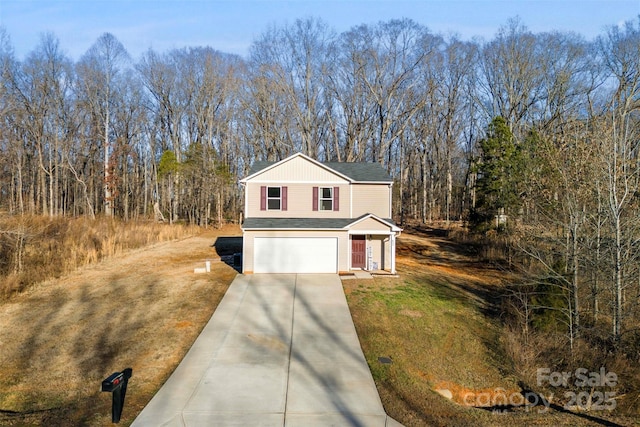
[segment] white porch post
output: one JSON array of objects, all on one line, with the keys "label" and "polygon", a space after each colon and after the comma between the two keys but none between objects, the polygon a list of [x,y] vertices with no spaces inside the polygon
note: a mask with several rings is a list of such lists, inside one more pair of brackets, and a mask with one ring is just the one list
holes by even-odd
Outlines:
[{"label": "white porch post", "polygon": [[396,258],[395,260],[396,254],[396,234],[392,233],[390,237],[391,260],[391,272],[392,274],[396,274]]}]

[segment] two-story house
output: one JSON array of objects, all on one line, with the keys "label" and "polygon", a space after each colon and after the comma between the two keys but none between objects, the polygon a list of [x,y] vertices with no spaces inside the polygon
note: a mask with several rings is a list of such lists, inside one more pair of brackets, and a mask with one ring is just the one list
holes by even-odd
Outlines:
[{"label": "two-story house", "polygon": [[396,238],[402,230],[392,221],[392,180],[382,167],[377,163],[319,162],[299,152],[279,162],[255,162],[247,177],[239,181],[244,186],[245,202],[245,218],[242,225],[243,235],[243,273],[344,273],[353,270],[385,270],[395,274],[395,248]]}]

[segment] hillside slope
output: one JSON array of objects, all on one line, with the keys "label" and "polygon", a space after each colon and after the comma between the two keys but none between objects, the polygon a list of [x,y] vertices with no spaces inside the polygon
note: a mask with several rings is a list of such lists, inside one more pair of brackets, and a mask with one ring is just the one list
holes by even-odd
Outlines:
[{"label": "hillside slope", "polygon": [[[361,343],[388,414],[408,426],[441,426],[567,425],[630,425],[632,421],[605,412],[571,413],[556,405],[548,409],[544,406],[527,407],[513,364],[504,349],[500,308],[500,295],[505,284],[516,278],[509,273],[478,261],[472,250],[448,239],[444,230],[424,229],[407,229],[398,240],[398,278],[377,277],[372,280],[344,280],[344,286]],[[380,363],[380,357],[390,359],[392,363]],[[505,407],[502,403],[515,404]]]}]

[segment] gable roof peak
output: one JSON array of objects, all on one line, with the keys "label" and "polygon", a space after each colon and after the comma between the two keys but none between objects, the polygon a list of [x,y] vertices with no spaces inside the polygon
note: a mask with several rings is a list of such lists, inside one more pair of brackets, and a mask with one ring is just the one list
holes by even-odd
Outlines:
[{"label": "gable roof peak", "polygon": [[266,171],[278,166],[295,158],[300,157],[351,182],[392,183],[393,181],[387,172],[379,163],[367,162],[321,162],[301,152],[298,152],[279,161],[258,161],[254,162],[249,171],[249,175],[239,182],[245,182],[258,174]]}]

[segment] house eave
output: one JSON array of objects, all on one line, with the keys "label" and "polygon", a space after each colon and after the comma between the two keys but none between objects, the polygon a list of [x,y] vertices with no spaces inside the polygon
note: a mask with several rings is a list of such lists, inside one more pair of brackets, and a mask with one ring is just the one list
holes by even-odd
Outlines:
[{"label": "house eave", "polygon": [[312,228],[306,227],[296,228],[268,227],[259,227],[255,228],[241,228],[242,231],[300,231],[342,231],[340,232],[346,231],[342,228]]},{"label": "house eave", "polygon": [[391,181],[358,181],[352,180],[351,183],[354,184],[365,184],[384,185],[393,185],[393,182]]},{"label": "house eave", "polygon": [[[389,227],[391,232],[393,232],[397,234],[402,233],[403,229],[394,224],[389,222],[384,219],[379,217],[374,214],[370,213],[364,215],[359,218],[357,218],[351,223],[344,227],[345,230],[348,230],[355,225],[367,219],[371,218]],[[355,234],[355,231],[351,234]]]},{"label": "house eave", "polygon": [[380,230],[349,230],[347,231],[349,235],[395,235],[399,232],[397,232],[393,230],[386,231]]},{"label": "house eave", "polygon": [[353,179],[341,173],[306,155],[301,153],[296,153],[275,163],[248,176],[238,181],[241,183],[245,183],[250,180],[254,179],[255,177],[276,167],[297,157],[301,157],[307,160],[329,172],[334,174],[351,183],[355,182]]}]

